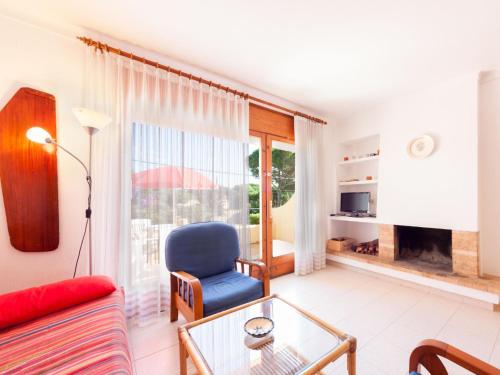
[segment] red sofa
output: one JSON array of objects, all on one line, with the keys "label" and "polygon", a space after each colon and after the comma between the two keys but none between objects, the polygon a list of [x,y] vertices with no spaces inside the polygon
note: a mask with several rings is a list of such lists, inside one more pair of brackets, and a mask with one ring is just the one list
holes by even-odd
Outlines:
[{"label": "red sofa", "polygon": [[101,277],[86,277],[29,289],[0,296],[0,374],[72,374],[76,373],[95,374],[132,374],[132,364],[128,345],[126,321],[124,314],[124,297],[121,290],[117,290],[109,279]]}]

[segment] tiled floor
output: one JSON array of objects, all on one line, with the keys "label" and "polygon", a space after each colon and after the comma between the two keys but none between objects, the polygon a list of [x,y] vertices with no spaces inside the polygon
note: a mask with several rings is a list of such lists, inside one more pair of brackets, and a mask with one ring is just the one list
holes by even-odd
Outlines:
[{"label": "tiled floor", "polygon": [[[495,313],[474,305],[467,301],[429,289],[409,287],[394,280],[335,266],[328,266],[325,270],[301,277],[289,275],[272,280],[271,291],[303,307],[324,320],[358,338],[357,370],[360,375],[400,375],[407,374],[408,359],[412,348],[421,340],[427,338],[437,338],[454,345],[500,368],[500,313]],[[145,328],[131,328],[130,333],[135,368],[138,375],[178,374],[177,326],[184,321],[170,324],[166,315],[161,321]],[[345,361],[340,360],[332,364],[325,370],[325,374],[346,374]],[[450,375],[468,374],[469,373],[447,362]]]}]

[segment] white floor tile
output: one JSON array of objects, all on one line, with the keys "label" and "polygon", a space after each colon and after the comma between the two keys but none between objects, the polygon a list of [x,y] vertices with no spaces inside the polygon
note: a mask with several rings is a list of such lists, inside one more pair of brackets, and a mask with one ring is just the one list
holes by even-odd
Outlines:
[{"label": "white floor tile", "polygon": [[137,373],[137,375],[172,374],[179,374],[179,355],[178,346],[176,345],[164,350],[162,350],[151,355],[135,361],[135,365]]},{"label": "white floor tile", "polygon": [[[359,375],[390,375],[384,372],[383,372],[377,368],[375,364],[372,363],[367,360],[357,360],[356,367],[356,373]],[[326,367],[322,372],[326,375],[348,375],[347,368],[345,360],[341,366],[333,366],[331,365]]]},{"label": "white floor tile", "polygon": [[440,333],[437,337],[437,339],[443,341],[460,349],[484,361],[488,361],[492,353],[496,338],[498,332],[493,332],[487,333],[478,331],[474,332],[467,329],[465,330],[461,330],[451,325],[447,325]]},{"label": "white floor tile", "polygon": [[493,350],[489,360],[490,363],[495,366],[500,368],[500,333],[499,336],[497,338],[496,343]]},{"label": "white floor tile", "polygon": [[178,326],[186,322],[181,318],[178,322],[170,323],[169,316],[165,314],[159,321],[143,328],[131,328],[129,336],[134,359],[137,360],[173,346],[178,345],[177,330]]},{"label": "white floor tile", "polygon": [[383,331],[378,337],[380,339],[396,346],[407,353],[409,359],[409,354],[422,340],[426,339],[430,339],[434,338],[421,331],[412,329],[406,326],[395,323]]},{"label": "white floor tile", "polygon": [[433,295],[427,295],[405,312],[397,322],[399,324],[415,331],[421,332],[430,337],[435,337],[445,326],[460,306],[458,302],[444,299]]},{"label": "white floor tile", "polygon": [[500,328],[500,313],[491,311],[467,304],[462,304],[456,312],[451,318],[448,324],[462,331],[468,331],[476,333],[482,333],[487,334],[492,332],[497,333]]},{"label": "white floor tile", "polygon": [[358,358],[361,361],[368,361],[368,363],[372,363],[376,369],[390,375],[408,374],[409,357],[409,353],[392,344],[381,338],[376,338],[370,341],[366,346],[359,351]]}]

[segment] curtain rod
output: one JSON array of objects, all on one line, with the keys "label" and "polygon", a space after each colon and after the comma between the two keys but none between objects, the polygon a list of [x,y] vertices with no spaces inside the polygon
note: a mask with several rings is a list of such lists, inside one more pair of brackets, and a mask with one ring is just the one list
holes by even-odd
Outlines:
[{"label": "curtain rod", "polygon": [[323,120],[298,111],[296,111],[250,95],[246,93],[238,91],[229,87],[218,84],[200,77],[195,76],[151,60],[133,54],[100,42],[86,37],[80,37],[76,37],[89,47],[93,47],[102,51],[110,52],[142,63],[148,65],[185,77],[191,80],[194,80],[239,96],[246,98],[253,102],[259,103],[267,106],[272,107],[291,114],[295,116],[300,116],[321,124],[327,124],[327,122]]}]

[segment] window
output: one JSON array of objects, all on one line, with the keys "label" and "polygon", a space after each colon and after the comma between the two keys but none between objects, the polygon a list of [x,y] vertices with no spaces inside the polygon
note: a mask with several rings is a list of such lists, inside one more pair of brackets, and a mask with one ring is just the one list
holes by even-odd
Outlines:
[{"label": "window", "polygon": [[208,135],[184,132],[176,129],[140,124],[134,124],[132,142],[132,203],[131,207],[132,227],[132,246],[137,262],[141,266],[137,268],[147,279],[151,274],[151,268],[157,266],[164,268],[163,251],[166,236],[176,227],[194,222],[211,221],[222,221],[234,225],[239,232],[242,249],[246,246],[246,230],[248,203],[247,184],[247,163],[248,145],[244,143],[215,137]]}]

